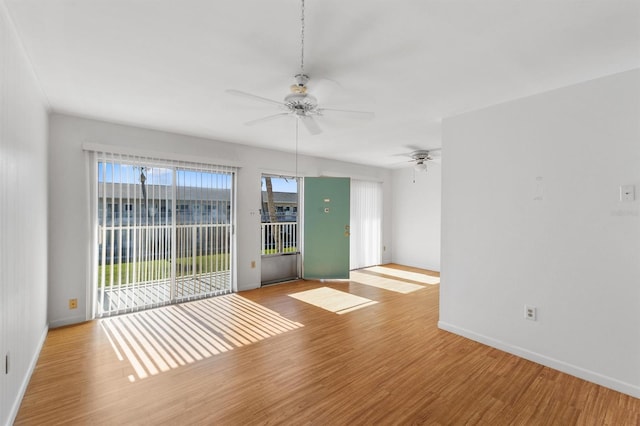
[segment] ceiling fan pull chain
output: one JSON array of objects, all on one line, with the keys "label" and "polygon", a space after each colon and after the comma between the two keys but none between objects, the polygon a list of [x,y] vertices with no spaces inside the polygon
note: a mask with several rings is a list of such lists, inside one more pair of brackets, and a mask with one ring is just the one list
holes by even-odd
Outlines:
[{"label": "ceiling fan pull chain", "polygon": [[298,153],[299,133],[299,121],[297,118],[295,121],[295,174],[296,184],[298,184]]}]

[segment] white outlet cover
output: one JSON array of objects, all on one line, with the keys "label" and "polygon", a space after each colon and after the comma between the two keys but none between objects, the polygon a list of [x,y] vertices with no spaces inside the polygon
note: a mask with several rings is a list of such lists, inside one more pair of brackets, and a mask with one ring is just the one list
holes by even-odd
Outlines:
[{"label": "white outlet cover", "polygon": [[536,321],[537,319],[537,308],[533,306],[531,306],[525,305],[524,310],[524,318],[532,321]]}]

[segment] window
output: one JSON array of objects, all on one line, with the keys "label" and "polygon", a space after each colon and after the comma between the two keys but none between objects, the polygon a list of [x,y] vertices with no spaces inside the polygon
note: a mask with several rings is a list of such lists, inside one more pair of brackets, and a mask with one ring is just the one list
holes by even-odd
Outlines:
[{"label": "window", "polygon": [[[201,164],[174,162],[96,153],[96,233],[94,275],[96,317],[132,311],[174,302],[232,292],[232,259],[233,253],[232,222],[233,190],[235,169]],[[226,206],[227,215],[205,214],[220,205]],[[171,214],[173,205],[179,213],[174,218]],[[125,217],[119,216],[121,206]]]}]

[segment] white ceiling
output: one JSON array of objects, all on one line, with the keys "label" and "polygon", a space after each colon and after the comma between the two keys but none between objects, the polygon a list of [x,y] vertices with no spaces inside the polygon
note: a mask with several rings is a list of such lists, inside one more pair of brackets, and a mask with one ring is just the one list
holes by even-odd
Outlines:
[{"label": "white ceiling", "polygon": [[[318,120],[325,132],[314,137],[302,132],[299,147],[301,153],[387,167],[397,166],[411,149],[441,147],[440,120],[455,114],[614,73],[640,67],[640,0],[306,0],[305,69],[312,79],[309,87],[322,106],[376,112],[373,121],[323,117]],[[288,92],[300,63],[300,0],[0,0],[5,1],[53,111],[286,151],[295,150],[295,120],[287,117],[250,127],[245,122],[278,112],[277,107],[229,95],[225,89],[237,89],[280,101]]]}]

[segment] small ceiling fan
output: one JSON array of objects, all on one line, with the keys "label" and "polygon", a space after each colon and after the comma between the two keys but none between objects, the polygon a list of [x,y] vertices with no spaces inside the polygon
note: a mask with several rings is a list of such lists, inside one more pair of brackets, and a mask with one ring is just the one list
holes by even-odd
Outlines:
[{"label": "small ceiling fan", "polygon": [[434,148],[436,149],[422,150],[416,150],[409,154],[412,159],[408,161],[414,163],[414,170],[419,172],[427,170],[427,162],[434,161],[439,162],[440,160],[439,152],[442,148]]},{"label": "small ceiling fan", "polygon": [[304,70],[304,0],[301,0],[301,51],[300,72],[294,76],[295,82],[290,88],[290,93],[284,97],[283,101],[274,100],[238,90],[229,89],[226,92],[233,95],[244,97],[278,106],[281,112],[257,119],[246,122],[245,124],[250,126],[282,117],[293,117],[301,121],[310,134],[315,135],[320,134],[322,130],[315,117],[321,117],[327,114],[349,116],[356,118],[370,119],[374,117],[374,113],[370,112],[328,108],[319,107],[318,100],[314,96],[308,93],[307,85],[310,79]]}]

